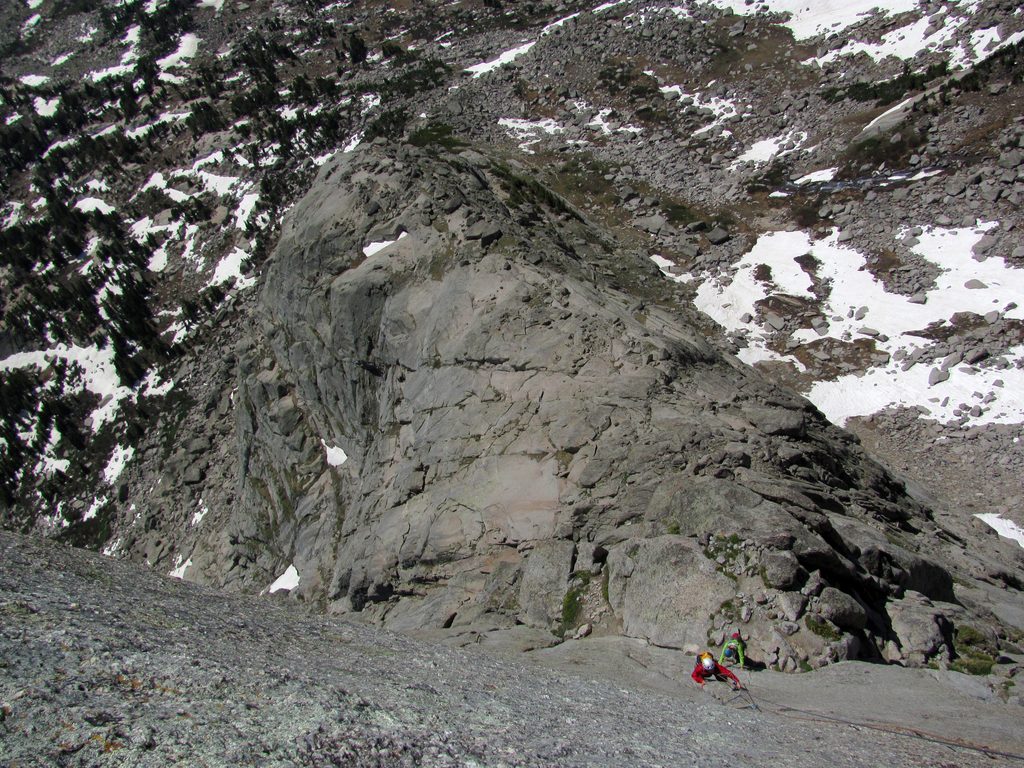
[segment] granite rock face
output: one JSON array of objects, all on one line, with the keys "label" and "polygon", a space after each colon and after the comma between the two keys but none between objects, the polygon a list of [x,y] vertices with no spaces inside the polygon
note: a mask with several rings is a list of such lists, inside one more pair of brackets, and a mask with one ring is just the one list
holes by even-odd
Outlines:
[{"label": "granite rock face", "polygon": [[[379,141],[330,161],[288,219],[266,275],[258,326],[238,348],[239,501],[223,531],[198,543],[188,578],[226,586],[260,589],[293,564],[300,577],[292,595],[396,629],[439,632],[455,642],[485,641],[527,647],[549,644],[585,623],[666,646],[695,650],[737,626],[778,667],[857,656],[872,657],[902,642],[886,608],[906,587],[937,601],[952,599],[950,573],[918,552],[937,530],[926,511],[862,452],[854,439],[826,422],[807,402],[771,384],[703,340],[685,307],[671,304],[642,256],[627,250],[553,192],[476,152],[439,152]],[[806,610],[835,625],[832,641],[800,624],[781,644],[775,621],[797,622]],[[634,283],[619,279],[615,263],[628,264]]]},{"label": "granite rock face", "polygon": [[[819,765],[822,751],[838,756],[834,765],[978,765],[979,751],[951,740],[965,737],[990,749],[1017,749],[1020,696],[1004,704],[988,688],[1008,679],[981,681],[952,673],[933,680],[932,671],[836,666],[803,677],[759,672],[755,684],[759,697],[802,702],[800,707],[835,713],[814,694],[825,691],[846,719],[873,722],[872,730],[833,722],[805,723],[762,711],[728,709],[713,691],[699,691],[687,677],[692,657],[621,638],[589,640],[511,659],[469,648],[450,648],[305,610],[295,601],[232,594],[169,579],[139,565],[0,531],[0,659],[0,763],[6,766],[161,766],[190,764],[284,766],[439,766],[494,765],[575,768],[582,766],[727,766],[745,762],[794,768]],[[600,650],[601,663],[584,674],[571,657],[560,663],[555,653]],[[907,738],[905,731],[925,720],[951,742]],[[634,675],[650,668],[659,670],[660,688]],[[967,708],[978,717],[964,723]]]}]

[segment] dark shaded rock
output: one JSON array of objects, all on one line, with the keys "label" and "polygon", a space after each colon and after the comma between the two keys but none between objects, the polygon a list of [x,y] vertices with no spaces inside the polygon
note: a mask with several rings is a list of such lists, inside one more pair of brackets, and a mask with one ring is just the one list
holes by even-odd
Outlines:
[{"label": "dark shaded rock", "polygon": [[715,227],[705,235],[709,242],[714,245],[720,245],[726,243],[730,238],[729,232],[720,227]]}]

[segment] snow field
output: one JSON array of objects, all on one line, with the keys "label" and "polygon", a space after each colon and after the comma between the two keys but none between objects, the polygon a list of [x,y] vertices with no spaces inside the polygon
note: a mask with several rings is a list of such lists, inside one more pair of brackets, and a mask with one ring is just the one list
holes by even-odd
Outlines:
[{"label": "snow field", "polygon": [[122,400],[132,397],[132,389],[121,385],[113,363],[114,353],[112,346],[101,349],[96,346],[87,347],[69,346],[61,344],[47,350],[17,353],[0,360],[0,372],[33,366],[44,370],[56,359],[78,364],[81,370],[80,387],[100,397],[100,403],[88,419],[94,434],[106,423],[115,419]]},{"label": "snow field", "polygon": [[[889,292],[867,269],[867,259],[855,249],[840,242],[838,230],[815,242],[806,231],[775,232],[762,235],[731,277],[708,279],[698,287],[696,305],[729,332],[745,331],[748,345],[738,356],[745,362],[785,360],[803,371],[804,367],[794,356],[777,354],[768,347],[774,330],[758,312],[759,304],[771,295],[788,295],[818,303],[824,319],[812,329],[799,329],[791,338],[805,346],[825,337],[844,342],[873,338],[875,349],[888,355],[888,361],[863,372],[814,383],[805,395],[832,420],[840,424],[854,416],[866,416],[892,406],[915,407],[942,422],[960,421],[975,404],[983,413],[969,417],[970,425],[1024,423],[1024,370],[1016,365],[1024,360],[1024,347],[1009,351],[1004,369],[985,359],[973,365],[956,361],[914,364],[915,358],[933,344],[918,334],[934,324],[950,324],[956,314],[965,313],[993,318],[1024,319],[1024,274],[995,256],[980,260],[973,256],[973,248],[996,223],[980,221],[976,227],[953,228],[923,227],[912,248],[917,255],[941,268],[934,287],[921,300]],[[795,260],[809,255],[817,265],[814,275],[826,296],[821,301],[814,295],[812,277]],[[948,372],[949,378],[934,382],[933,368]]]}]

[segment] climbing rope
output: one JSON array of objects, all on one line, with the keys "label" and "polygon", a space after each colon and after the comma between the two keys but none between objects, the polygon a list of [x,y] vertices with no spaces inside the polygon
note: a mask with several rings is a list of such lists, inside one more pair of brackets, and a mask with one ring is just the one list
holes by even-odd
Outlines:
[{"label": "climbing rope", "polygon": [[[1002,751],[957,738],[941,736],[912,727],[886,723],[871,723],[856,721],[812,711],[795,708],[758,696],[759,700],[768,705],[764,710],[785,717],[807,721],[836,723],[914,738],[925,741],[982,753],[989,757],[1001,757],[1024,762],[1024,754]],[[744,684],[748,695],[753,703],[754,698],[746,684]],[[755,702],[754,708],[760,710]]]},{"label": "climbing rope", "polygon": [[[733,702],[744,698],[748,703],[740,709],[749,708],[759,712],[764,711],[793,719],[815,722],[836,723],[919,739],[924,741],[981,753],[991,758],[998,757],[1024,762],[1024,754],[1002,751],[956,738],[941,736],[915,728],[890,724],[861,722],[792,707],[772,701],[762,696],[754,697],[749,685],[750,672],[741,668],[741,673],[745,679],[741,679],[742,688],[733,692],[734,696],[728,699],[724,699],[713,693],[709,694],[725,706],[733,706]],[[646,669],[653,671],[674,682],[679,682],[666,674],[645,664],[628,653],[627,657]],[[763,710],[758,701],[768,705]]]}]

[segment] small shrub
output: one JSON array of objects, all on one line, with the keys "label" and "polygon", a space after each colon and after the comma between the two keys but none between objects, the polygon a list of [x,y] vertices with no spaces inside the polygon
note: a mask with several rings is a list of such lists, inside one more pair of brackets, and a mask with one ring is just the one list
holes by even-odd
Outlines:
[{"label": "small shrub", "polygon": [[365,132],[364,140],[368,142],[377,137],[382,137],[393,139],[400,137],[404,131],[409,118],[407,111],[403,108],[399,107],[386,110],[368,125]]},{"label": "small shrub", "polygon": [[728,622],[733,623],[737,621],[739,613],[735,604],[731,599],[726,599],[719,607],[717,613],[723,616]]},{"label": "small shrub", "polygon": [[937,78],[946,76],[949,72],[947,61],[932,65],[922,72],[913,72],[906,65],[901,75],[889,80],[878,82],[857,82],[843,88],[832,88],[824,90],[821,96],[829,101],[840,101],[843,97],[862,102],[875,101],[878,107],[894,102],[902,98],[909,92],[923,89],[927,83]]},{"label": "small shrub", "polygon": [[966,674],[983,676],[989,674],[995,662],[991,657],[973,656],[968,657],[964,656],[951,663],[950,668],[956,671]]},{"label": "small shrub", "polygon": [[997,650],[991,641],[980,631],[969,625],[957,626],[954,635],[954,646],[958,657],[950,665],[951,669],[967,674],[976,675],[986,675],[990,673],[995,661],[995,654]]},{"label": "small shrub", "polygon": [[455,137],[452,126],[444,123],[431,123],[412,132],[409,138],[410,143],[418,147],[438,146],[448,149],[453,149],[465,146],[464,142]]},{"label": "small shrub", "polygon": [[807,615],[805,619],[805,624],[810,631],[822,638],[831,642],[837,641],[842,638],[842,633],[825,620],[812,615]]},{"label": "small shrub", "polygon": [[590,580],[590,573],[582,573],[577,575],[578,581],[566,593],[563,599],[561,622],[559,635],[564,636],[566,632],[578,626],[583,612],[585,592]]},{"label": "small shrub", "polygon": [[964,625],[956,628],[956,642],[958,646],[972,646],[982,648],[987,648],[991,646],[985,635],[975,628],[969,625]]},{"label": "small shrub", "polygon": [[687,224],[697,219],[697,215],[685,204],[673,201],[663,204],[662,209],[668,221],[672,224],[677,226]]},{"label": "small shrub", "polygon": [[534,178],[519,176],[506,166],[497,162],[493,167],[493,171],[500,181],[508,195],[508,202],[510,206],[518,207],[526,204],[543,206],[557,213],[566,215],[581,222],[581,217],[567,202],[554,192]]}]

